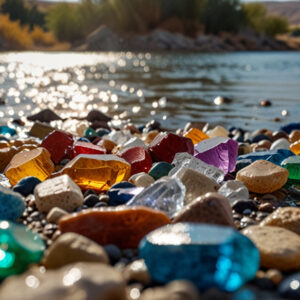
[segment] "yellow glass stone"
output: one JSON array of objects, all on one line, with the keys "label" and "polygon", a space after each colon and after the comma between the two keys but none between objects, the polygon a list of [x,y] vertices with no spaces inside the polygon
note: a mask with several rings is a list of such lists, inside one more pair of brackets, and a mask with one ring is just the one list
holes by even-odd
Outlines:
[{"label": "yellow glass stone", "polygon": [[58,174],[66,174],[70,176],[73,180],[76,183],[83,189],[93,189],[99,191],[104,191],[108,190],[111,186],[118,182],[125,181],[129,178],[131,170],[131,166],[125,160],[114,155],[96,155],[82,154],[77,156],[66,165]]},{"label": "yellow glass stone", "polygon": [[290,150],[297,155],[300,154],[300,140],[296,142],[294,142],[294,143],[290,145]]},{"label": "yellow glass stone", "polygon": [[196,128],[192,128],[183,136],[191,139],[194,145],[206,139],[210,138],[209,136],[200,130]]},{"label": "yellow glass stone", "polygon": [[28,151],[23,151],[16,154],[12,159],[8,165],[5,170],[5,174],[13,186],[19,181],[24,178],[28,176],[32,176],[36,177],[42,181],[48,178],[54,171],[54,166],[50,158],[50,154],[46,149],[42,148],[38,148]]}]

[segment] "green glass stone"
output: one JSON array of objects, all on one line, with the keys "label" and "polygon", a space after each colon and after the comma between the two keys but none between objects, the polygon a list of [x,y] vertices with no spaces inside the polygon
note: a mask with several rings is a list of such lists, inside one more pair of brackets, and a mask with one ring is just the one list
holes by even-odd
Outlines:
[{"label": "green glass stone", "polygon": [[281,166],[287,169],[289,173],[289,180],[299,180],[300,182],[300,156],[290,156],[281,163]]},{"label": "green glass stone", "polygon": [[148,173],[151,176],[156,180],[157,180],[164,176],[167,176],[170,171],[174,166],[167,162],[157,162],[159,163],[154,163]]},{"label": "green glass stone", "polygon": [[92,128],[88,127],[85,131],[84,136],[89,137],[97,137],[98,135],[96,131]]},{"label": "green glass stone", "polygon": [[43,241],[38,234],[34,234],[27,228],[23,225],[7,221],[1,221],[0,224],[0,279],[3,279],[11,275],[20,274],[26,269],[29,264],[35,263],[39,263],[43,255],[45,248]]}]

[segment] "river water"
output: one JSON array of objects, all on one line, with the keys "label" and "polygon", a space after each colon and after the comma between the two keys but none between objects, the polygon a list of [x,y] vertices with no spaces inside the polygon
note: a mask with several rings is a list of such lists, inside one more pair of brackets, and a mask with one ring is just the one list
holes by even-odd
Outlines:
[{"label": "river water", "polygon": [[[84,116],[88,110],[95,108],[114,116],[115,122],[131,120],[139,124],[152,119],[160,121],[164,127],[171,129],[182,127],[189,121],[207,121],[213,124],[221,124],[228,127],[232,125],[250,129],[263,128],[274,129],[285,123],[300,121],[300,52],[245,52],[221,54],[189,54],[113,53],[59,53],[29,52],[13,53],[0,53],[0,95],[5,104],[0,105],[0,116],[3,123],[16,118],[21,118],[47,107],[53,109],[64,117],[77,116]],[[259,107],[259,101],[268,98],[273,104],[269,107]],[[218,96],[228,97],[231,101],[221,104],[213,100]]]}]

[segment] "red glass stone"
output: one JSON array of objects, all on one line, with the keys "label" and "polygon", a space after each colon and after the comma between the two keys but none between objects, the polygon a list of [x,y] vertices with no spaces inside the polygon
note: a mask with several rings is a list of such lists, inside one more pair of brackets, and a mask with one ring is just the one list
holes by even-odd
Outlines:
[{"label": "red glass stone", "polygon": [[65,158],[72,147],[74,142],[73,135],[63,131],[58,130],[54,130],[48,135],[44,138],[40,146],[46,149],[47,149],[51,156],[51,160],[56,164],[57,164],[64,158]]},{"label": "red glass stone", "polygon": [[131,175],[142,172],[148,172],[152,166],[152,159],[150,155],[145,148],[141,147],[131,147],[133,148],[129,148],[122,151],[119,156],[124,159],[130,164],[131,164]]},{"label": "red glass stone", "polygon": [[194,154],[194,146],[192,140],[188,138],[182,137],[172,133],[163,133],[156,136],[154,140],[150,143],[148,148],[151,155],[154,161],[164,161],[170,163],[172,162],[174,157],[176,153],[181,152],[186,152],[192,155]]},{"label": "red glass stone", "polygon": [[79,142],[74,143],[73,150],[73,158],[80,154],[106,154],[106,149],[98,145],[94,145],[94,144],[86,142],[82,142],[78,141]]}]

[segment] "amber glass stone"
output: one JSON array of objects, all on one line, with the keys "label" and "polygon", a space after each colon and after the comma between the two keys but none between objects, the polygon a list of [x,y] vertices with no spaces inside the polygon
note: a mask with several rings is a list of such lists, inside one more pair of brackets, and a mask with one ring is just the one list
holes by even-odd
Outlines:
[{"label": "amber glass stone", "polygon": [[25,177],[29,176],[33,176],[43,181],[49,177],[54,170],[54,166],[50,158],[50,154],[46,149],[42,148],[38,148],[28,151],[23,151],[16,154],[12,159],[8,165],[5,170],[5,174],[8,178],[11,184],[14,185],[19,181]]},{"label": "amber glass stone", "polygon": [[210,138],[209,136],[202,131],[196,128],[192,128],[183,136],[191,139],[194,145],[206,139]]},{"label": "amber glass stone", "polygon": [[290,145],[290,150],[297,155],[299,155],[300,153],[300,140],[298,141],[297,141]]},{"label": "amber glass stone", "polygon": [[12,147],[0,148],[0,172],[3,172],[8,164],[16,153],[17,153],[17,148],[13,146]]},{"label": "amber glass stone", "polygon": [[68,215],[62,218],[59,222],[59,228],[62,233],[69,232],[74,232],[90,238],[101,245],[114,244],[121,248],[136,248],[141,239],[148,233],[157,228],[170,223],[170,220],[168,216],[162,212],[145,207],[139,206],[128,207],[124,206],[120,206],[116,208],[108,207],[93,209],[88,209],[78,213]]},{"label": "amber glass stone", "polygon": [[118,182],[125,181],[129,178],[131,170],[131,166],[125,160],[114,155],[100,155],[80,154],[70,161],[59,173],[69,175],[73,180],[76,183],[83,189],[92,189],[100,191],[104,191],[108,190],[111,186]]}]

